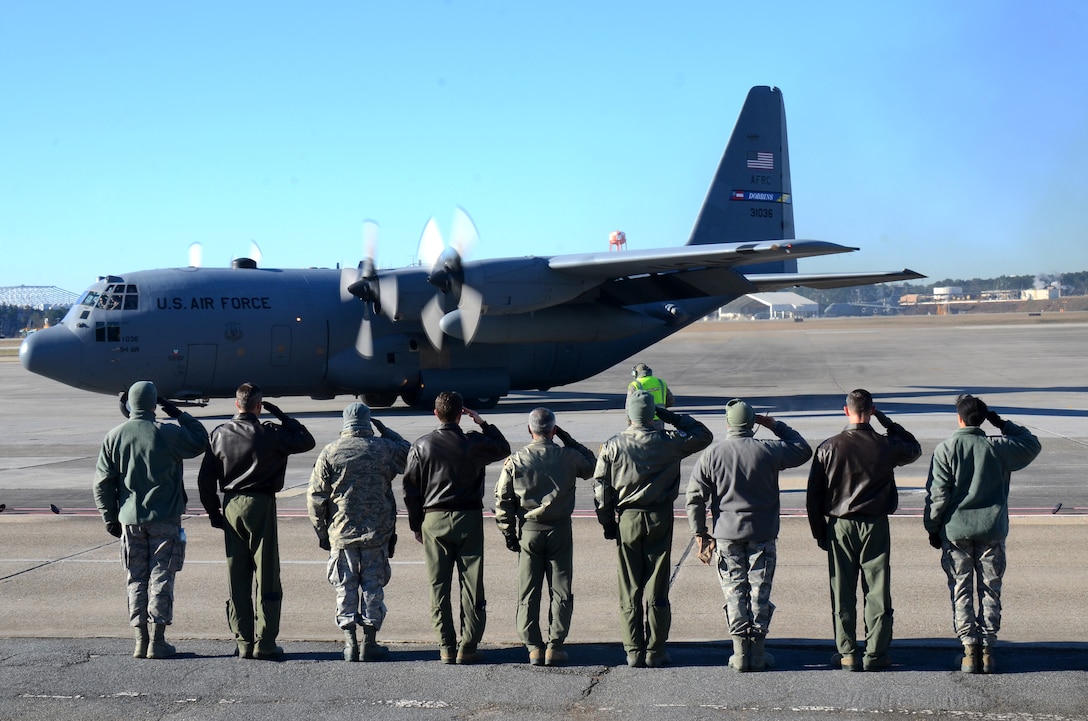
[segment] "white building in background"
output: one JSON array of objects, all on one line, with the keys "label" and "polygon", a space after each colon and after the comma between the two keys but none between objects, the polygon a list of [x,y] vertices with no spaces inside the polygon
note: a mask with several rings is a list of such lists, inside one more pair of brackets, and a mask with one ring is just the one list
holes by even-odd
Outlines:
[{"label": "white building in background", "polygon": [[733,301],[719,309],[717,319],[750,318],[759,318],[780,319],[817,317],[819,313],[819,304],[794,292],[766,292],[746,295]]},{"label": "white building in background", "polygon": [[933,287],[933,295],[935,300],[941,302],[962,298],[964,295],[963,288],[958,286],[948,286],[946,287]]},{"label": "white building in background", "polygon": [[1060,288],[1050,286],[1050,287],[1026,289],[1020,291],[1020,300],[1051,300],[1061,298]]},{"label": "white building in background", "polygon": [[20,286],[0,287],[0,305],[6,305],[20,307],[29,307],[39,310],[45,310],[57,307],[71,306],[79,299],[79,295],[53,286]]}]

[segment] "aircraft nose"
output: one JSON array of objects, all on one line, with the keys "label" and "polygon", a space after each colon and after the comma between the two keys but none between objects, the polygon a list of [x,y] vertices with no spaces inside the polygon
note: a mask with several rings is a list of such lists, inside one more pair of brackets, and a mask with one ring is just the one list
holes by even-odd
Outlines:
[{"label": "aircraft nose", "polygon": [[42,329],[27,336],[22,342],[19,353],[21,363],[25,369],[36,374],[74,386],[79,385],[82,354],[82,343],[65,326],[61,325]]}]

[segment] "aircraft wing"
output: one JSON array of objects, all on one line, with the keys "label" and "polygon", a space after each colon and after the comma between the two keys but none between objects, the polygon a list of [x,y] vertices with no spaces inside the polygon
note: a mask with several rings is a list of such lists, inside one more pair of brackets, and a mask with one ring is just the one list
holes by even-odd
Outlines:
[{"label": "aircraft wing", "polygon": [[551,257],[548,261],[549,268],[562,274],[603,281],[638,275],[730,267],[788,259],[852,252],[859,249],[823,241],[790,239],[780,240],[707,244],[669,248],[563,255]]},{"label": "aircraft wing", "polygon": [[745,277],[757,288],[757,292],[765,292],[800,286],[818,289],[827,289],[880,283],[922,279],[927,277],[909,269],[900,271],[864,273],[782,274],[753,274]]}]

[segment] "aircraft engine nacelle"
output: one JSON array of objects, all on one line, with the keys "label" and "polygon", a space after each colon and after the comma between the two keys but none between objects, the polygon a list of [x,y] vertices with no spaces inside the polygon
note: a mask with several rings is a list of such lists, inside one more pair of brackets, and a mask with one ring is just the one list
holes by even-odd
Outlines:
[{"label": "aircraft engine nacelle", "polygon": [[[660,327],[665,324],[664,320],[618,307],[596,304],[581,304],[570,306],[559,306],[519,315],[483,316],[474,338],[475,343],[592,342],[607,341],[625,337]],[[447,335],[463,338],[459,309],[445,315],[439,325]]]}]

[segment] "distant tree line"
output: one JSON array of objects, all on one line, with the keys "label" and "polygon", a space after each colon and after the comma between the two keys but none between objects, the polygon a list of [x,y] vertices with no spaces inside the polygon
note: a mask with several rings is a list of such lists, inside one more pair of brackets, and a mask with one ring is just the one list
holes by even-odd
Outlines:
[{"label": "distant tree line", "polygon": [[802,288],[803,295],[825,307],[833,303],[881,303],[896,304],[900,296],[911,294],[930,295],[934,287],[961,287],[965,295],[975,295],[988,290],[1023,290],[1058,282],[1062,289],[1062,294],[1073,296],[1088,295],[1088,270],[1057,275],[1022,275],[967,279],[949,278],[921,283],[885,284],[822,290]]},{"label": "distant tree line", "polygon": [[49,325],[56,325],[68,311],[69,307],[56,307],[44,310],[26,306],[0,305],[0,334],[8,338],[18,337],[25,328],[41,329],[48,318]]}]

